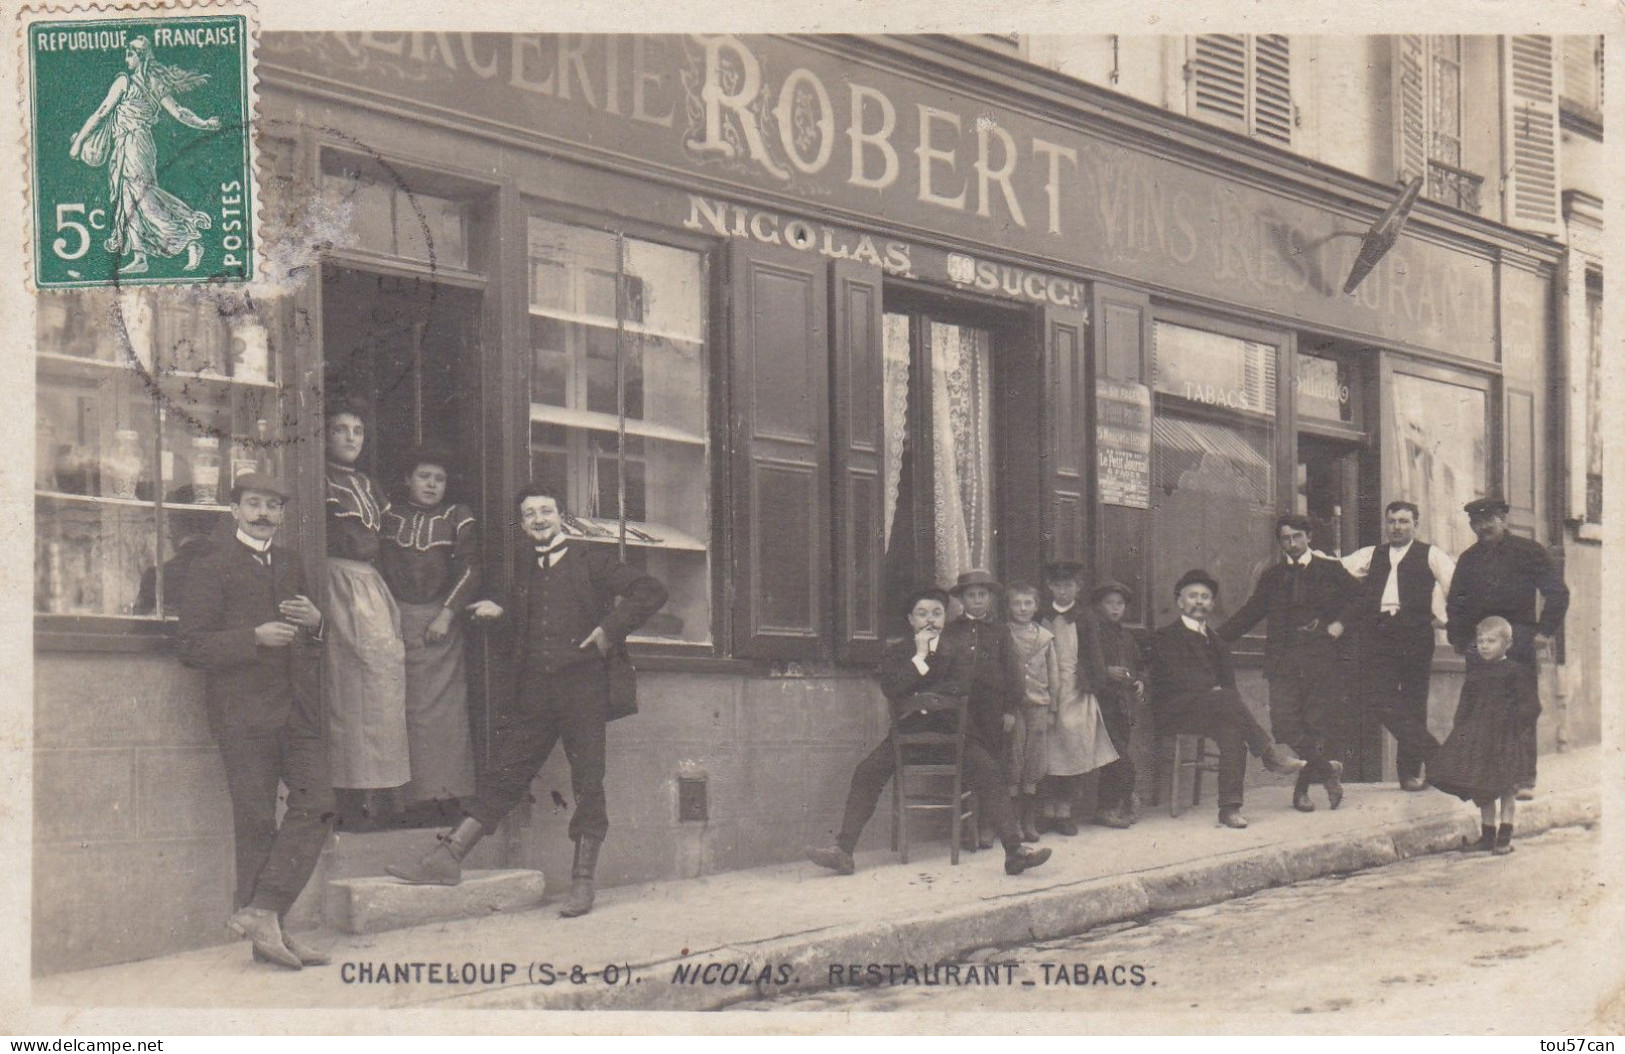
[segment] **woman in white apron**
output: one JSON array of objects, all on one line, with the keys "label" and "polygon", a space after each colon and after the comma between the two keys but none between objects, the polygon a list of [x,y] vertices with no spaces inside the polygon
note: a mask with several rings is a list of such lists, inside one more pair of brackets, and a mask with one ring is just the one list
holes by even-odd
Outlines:
[{"label": "woman in white apron", "polygon": [[[404,652],[399,609],[376,565],[383,514],[389,507],[369,477],[354,467],[365,443],[365,424],[354,408],[338,407],[327,416],[326,524],[328,583],[326,643],[324,649],[324,686],[329,717],[331,777],[335,788],[372,791],[401,787],[410,777],[405,701]],[[389,795],[363,795],[363,810],[369,814],[388,809]]]}]

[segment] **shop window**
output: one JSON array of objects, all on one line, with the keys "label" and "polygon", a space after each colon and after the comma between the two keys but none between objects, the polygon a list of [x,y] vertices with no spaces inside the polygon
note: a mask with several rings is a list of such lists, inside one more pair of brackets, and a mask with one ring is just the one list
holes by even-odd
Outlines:
[{"label": "shop window", "polygon": [[529,224],[530,350],[529,399],[532,479],[557,486],[569,497],[565,531],[590,543],[618,544],[625,528],[626,560],[659,577],[671,590],[667,606],[640,630],[640,639],[707,644],[711,639],[708,377],[705,358],[708,290],[705,257],[700,253],[534,217]]},{"label": "shop window", "polygon": [[1221,604],[1232,607],[1244,601],[1263,562],[1271,558],[1271,533],[1276,512],[1275,445],[1276,362],[1280,349],[1272,344],[1160,321],[1153,324],[1153,389],[1158,393],[1152,428],[1151,557],[1155,567],[1150,606],[1156,625],[1178,617],[1170,587],[1185,569],[1203,567],[1221,583]]},{"label": "shop window", "polygon": [[1291,98],[1289,38],[1282,35],[1238,35],[1210,34],[1192,38],[1190,62],[1187,67],[1192,114],[1224,127],[1284,146],[1291,145],[1295,114]]},{"label": "shop window", "polygon": [[172,619],[188,566],[207,537],[231,527],[227,509],[232,478],[254,468],[280,475],[282,421],[278,381],[267,329],[258,317],[226,311],[205,290],[165,289],[123,293],[89,289],[40,298],[36,333],[36,612],[48,616],[99,616],[132,621]]},{"label": "shop window", "polygon": [[1424,197],[1469,212],[1479,212],[1483,176],[1463,168],[1463,48],[1461,36],[1406,35],[1395,38],[1395,87],[1397,180],[1405,183],[1418,176],[1424,176]]},{"label": "shop window", "polygon": [[1421,509],[1418,537],[1458,556],[1476,541],[1462,510],[1465,504],[1485,493],[1488,480],[1488,395],[1482,387],[1395,371],[1388,391],[1390,441],[1393,446],[1394,479],[1385,489],[1390,496],[1415,502]]},{"label": "shop window", "polygon": [[331,202],[350,210],[351,247],[380,255],[430,264],[437,268],[465,270],[469,267],[468,245],[469,203],[404,186],[400,175],[376,164],[329,153],[323,157],[322,191]]}]

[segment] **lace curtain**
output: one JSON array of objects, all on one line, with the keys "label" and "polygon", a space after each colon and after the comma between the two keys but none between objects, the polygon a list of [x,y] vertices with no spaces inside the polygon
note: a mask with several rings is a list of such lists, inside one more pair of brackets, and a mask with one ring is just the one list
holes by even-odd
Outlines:
[{"label": "lace curtain", "polygon": [[992,513],[991,504],[991,408],[990,341],[986,331],[930,322],[930,349],[934,448],[932,452],[935,568],[939,582],[950,583],[961,573],[972,568],[991,568]]},{"label": "lace curtain", "polygon": [[[975,567],[992,569],[991,347],[987,331],[928,321],[928,353],[932,382],[929,402],[933,445],[930,456],[930,489],[933,529],[931,543],[935,581],[950,585],[960,573]],[[909,416],[911,316],[889,313],[884,317],[883,388],[885,449],[884,466],[884,538],[890,540],[899,500],[905,444],[911,433]]]}]

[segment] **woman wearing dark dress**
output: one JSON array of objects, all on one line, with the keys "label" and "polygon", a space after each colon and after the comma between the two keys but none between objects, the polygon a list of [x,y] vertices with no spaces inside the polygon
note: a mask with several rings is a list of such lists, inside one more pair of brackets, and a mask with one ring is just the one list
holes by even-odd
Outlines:
[{"label": "woman wearing dark dress", "polygon": [[479,589],[478,538],[475,517],[465,505],[446,502],[449,456],[433,448],[421,448],[413,454],[404,479],[408,502],[384,511],[379,567],[399,607],[405,648],[405,709],[412,779],[402,793],[408,802],[464,797],[474,793],[474,774],[470,740],[461,611]]},{"label": "woman wearing dark dress", "polygon": [[1428,768],[1430,784],[1440,790],[1479,805],[1481,812],[1481,839],[1465,848],[1510,854],[1518,785],[1533,778],[1533,762],[1521,745],[1541,712],[1533,668],[1505,657],[1512,643],[1512,628],[1504,618],[1490,617],[1479,623],[1476,630],[1476,648],[1483,661],[1468,667],[1451,732]]},{"label": "woman wearing dark dress", "polygon": [[354,408],[337,407],[327,415],[326,530],[328,578],[328,640],[324,650],[326,699],[329,715],[331,772],[334,788],[372,790],[401,787],[410,777],[405,708],[404,657],[399,608],[375,565],[379,553],[382,516],[389,506],[368,476],[354,467],[365,442],[365,424]]}]

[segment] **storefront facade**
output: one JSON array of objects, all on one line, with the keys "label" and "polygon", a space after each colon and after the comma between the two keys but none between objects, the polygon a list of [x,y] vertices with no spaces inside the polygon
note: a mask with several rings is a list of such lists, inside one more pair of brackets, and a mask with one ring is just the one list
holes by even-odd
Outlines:
[{"label": "storefront facade", "polygon": [[[92,965],[213,942],[231,893],[229,807],[202,715],[201,680],[167,650],[167,564],[188,536],[212,529],[234,455],[282,471],[297,489],[294,542],[314,571],[322,550],[320,412],[325,399],[359,396],[374,407],[368,469],[391,482],[407,449],[425,439],[452,446],[454,495],[480,516],[489,579],[512,575],[512,492],[530,478],[563,486],[582,541],[617,545],[671,588],[671,602],[634,640],[642,712],[610,730],[611,830],[601,869],[609,885],[788,861],[835,826],[853,763],[885,732],[885,706],[867,677],[908,587],[981,566],[1012,582],[1064,558],[1136,589],[1131,622],[1158,626],[1172,617],[1172,583],[1187,567],[1206,566],[1234,607],[1272,551],[1271,523],[1281,509],[1314,516],[1318,548],[1345,552],[1377,541],[1382,505],[1401,496],[1422,505],[1422,536],[1458,553],[1472,542],[1460,505],[1492,487],[1508,495],[1514,529],[1550,544],[1561,538],[1553,429],[1564,409],[1551,377],[1561,348],[1553,291],[1560,246],[1430,204],[1353,296],[1340,292],[1365,230],[1391,197],[1378,185],[948,40],[429,34],[267,34],[261,42],[259,167],[266,242],[320,246],[321,261],[249,317],[183,317],[163,298],[41,316],[41,467],[36,780],[36,970]],[[559,756],[497,844],[505,863],[567,874]],[[321,915],[320,878],[358,872],[403,844],[398,834],[340,834],[300,913]],[[204,356],[187,369],[146,358],[154,383],[115,382],[120,329],[138,346]],[[484,702],[504,676],[478,640],[472,725],[482,754]],[[1570,743],[1597,737],[1597,698],[1568,701],[1562,734]],[[1447,727],[1460,662],[1440,651],[1434,724]],[[1349,761],[1367,779],[1381,776],[1380,740],[1360,728]],[[107,450],[118,443],[142,451],[113,496]],[[110,398],[132,408],[108,437],[88,425]],[[1250,667],[1245,690],[1262,713],[1263,682]],[[110,337],[82,319],[122,318]],[[195,441],[229,429],[228,450]]]}]

